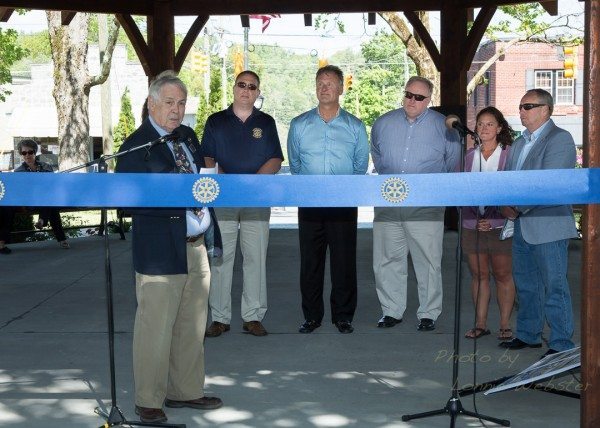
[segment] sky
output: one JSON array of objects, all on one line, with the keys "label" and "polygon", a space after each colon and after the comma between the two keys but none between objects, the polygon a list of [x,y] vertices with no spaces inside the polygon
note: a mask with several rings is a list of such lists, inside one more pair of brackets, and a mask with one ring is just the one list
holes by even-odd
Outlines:
[{"label": "sky", "polygon": [[[259,44],[276,45],[293,51],[299,54],[309,54],[321,58],[325,58],[337,51],[349,48],[359,49],[362,42],[366,41],[380,29],[391,31],[383,19],[377,16],[376,25],[370,26],[366,24],[366,14],[341,14],[341,18],[346,27],[345,33],[341,34],[334,25],[330,25],[325,29],[318,29],[304,26],[303,14],[295,14],[273,19],[264,33],[261,32],[262,21],[258,19],[250,19],[249,44]],[[47,29],[44,11],[32,11],[22,16],[14,14],[7,23],[0,23],[1,28],[13,28],[26,33],[43,31]],[[207,26],[212,31],[219,29],[224,29],[224,38],[228,43],[243,44],[243,31],[239,16],[222,16],[211,18]],[[559,0],[559,14],[564,14],[583,11],[584,3],[577,0]],[[177,17],[175,24],[177,33],[185,33],[192,23],[195,17]],[[436,42],[439,38],[439,13],[431,13],[430,18],[432,29],[432,36]],[[313,25],[316,21],[317,15],[313,15]],[[583,19],[579,23],[583,27]],[[495,20],[499,19],[497,12]]]}]

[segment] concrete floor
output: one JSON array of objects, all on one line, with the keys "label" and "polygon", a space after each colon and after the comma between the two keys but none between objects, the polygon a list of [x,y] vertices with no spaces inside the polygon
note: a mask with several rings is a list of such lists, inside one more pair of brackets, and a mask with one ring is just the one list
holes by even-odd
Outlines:
[{"label": "concrete floor", "polygon": [[[406,414],[443,408],[451,395],[455,281],[456,232],[446,232],[443,266],[444,284],[444,310],[434,332],[416,332],[417,299],[414,275],[410,276],[408,307],[402,324],[390,329],[375,328],[381,313],[373,282],[371,230],[365,227],[358,232],[358,270],[359,292],[354,334],[342,335],[328,321],[310,336],[296,333],[302,318],[298,280],[299,264],[297,229],[272,229],[268,261],[269,310],[264,323],[270,334],[262,339],[242,333],[239,311],[241,288],[240,265],[235,265],[232,330],[219,338],[206,338],[207,394],[221,396],[226,406],[214,411],[202,412],[189,409],[167,409],[168,421],[193,427],[347,427],[374,428],[451,426],[447,415],[405,422],[400,419]],[[110,407],[110,391],[103,239],[93,236],[71,240],[72,250],[64,251],[52,241],[12,245],[12,255],[0,255],[0,426],[13,428],[98,427],[105,421],[93,412],[96,406]],[[523,389],[461,399],[464,408],[511,421],[513,427],[579,427],[579,400]],[[110,241],[114,294],[117,404],[127,418],[134,420],[131,348],[135,302],[129,238],[125,242],[112,235]],[[463,264],[459,385],[464,386],[517,373],[535,362],[547,348],[508,352],[498,347],[495,333],[475,343],[461,337],[473,321],[473,308],[470,300],[468,268]],[[575,342],[579,344],[580,268],[580,242],[572,241],[570,253],[570,277],[576,316]],[[484,427],[477,419],[458,417],[456,427]],[[491,302],[489,328],[498,330],[497,306]],[[570,375],[553,382],[572,380]]]}]

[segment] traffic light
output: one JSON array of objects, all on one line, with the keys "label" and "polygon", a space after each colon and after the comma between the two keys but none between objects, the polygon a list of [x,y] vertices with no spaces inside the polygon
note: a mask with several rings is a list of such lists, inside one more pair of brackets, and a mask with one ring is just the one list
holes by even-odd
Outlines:
[{"label": "traffic light", "polygon": [[203,73],[208,71],[209,67],[209,56],[201,52],[195,52],[192,52],[191,63],[191,67],[193,72]]},{"label": "traffic light", "polygon": [[318,67],[319,69],[328,65],[330,64],[326,58],[319,58],[318,61]]},{"label": "traffic light", "polygon": [[243,55],[242,53],[238,51],[233,54],[234,76],[234,78],[238,76],[244,69],[244,60]]},{"label": "traffic light", "polygon": [[564,56],[564,60],[563,64],[564,72],[563,74],[565,78],[572,78],[576,76],[577,70],[577,56],[578,52],[577,50],[577,46],[564,46],[563,48]]},{"label": "traffic light", "polygon": [[344,89],[345,91],[349,91],[352,90],[353,78],[352,74],[347,74],[344,78]]}]

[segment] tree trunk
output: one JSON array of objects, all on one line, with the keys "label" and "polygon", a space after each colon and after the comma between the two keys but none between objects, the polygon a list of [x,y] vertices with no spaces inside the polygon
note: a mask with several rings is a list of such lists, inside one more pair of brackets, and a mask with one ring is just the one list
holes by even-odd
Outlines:
[{"label": "tree trunk", "polygon": [[[439,105],[440,95],[439,91],[439,73],[434,64],[427,50],[422,44],[418,36],[412,33],[406,22],[399,13],[393,12],[381,12],[379,14],[388,24],[392,30],[400,39],[406,48],[407,54],[415,64],[418,75],[426,78],[433,82],[435,88],[438,88],[434,93],[432,97],[432,105]],[[429,30],[429,23],[428,16],[425,12],[421,17],[423,23]]]},{"label": "tree trunk", "polygon": [[77,13],[68,26],[61,25],[61,12],[47,11],[47,17],[50,41],[54,66],[54,85],[53,94],[57,109],[58,123],[59,169],[64,170],[88,162],[90,158],[89,119],[89,98],[87,53],[88,47],[87,41],[89,14]]}]

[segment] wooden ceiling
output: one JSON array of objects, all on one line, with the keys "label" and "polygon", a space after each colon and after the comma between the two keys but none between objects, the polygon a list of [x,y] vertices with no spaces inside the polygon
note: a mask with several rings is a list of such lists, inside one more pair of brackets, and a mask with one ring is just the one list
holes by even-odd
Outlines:
[{"label": "wooden ceiling", "polygon": [[[0,0],[0,20],[3,13],[15,8],[49,10],[75,11],[114,14],[145,15],[152,15],[156,7],[164,7],[167,3],[174,16],[266,14],[272,13],[287,14],[324,13],[331,12],[353,12],[414,11],[435,11],[450,8],[464,9],[515,4],[528,2],[521,0],[459,0],[455,1],[441,0],[302,0],[157,0],[108,0],[104,1],[84,0]],[[551,14],[557,7],[557,1],[540,2]]]}]

